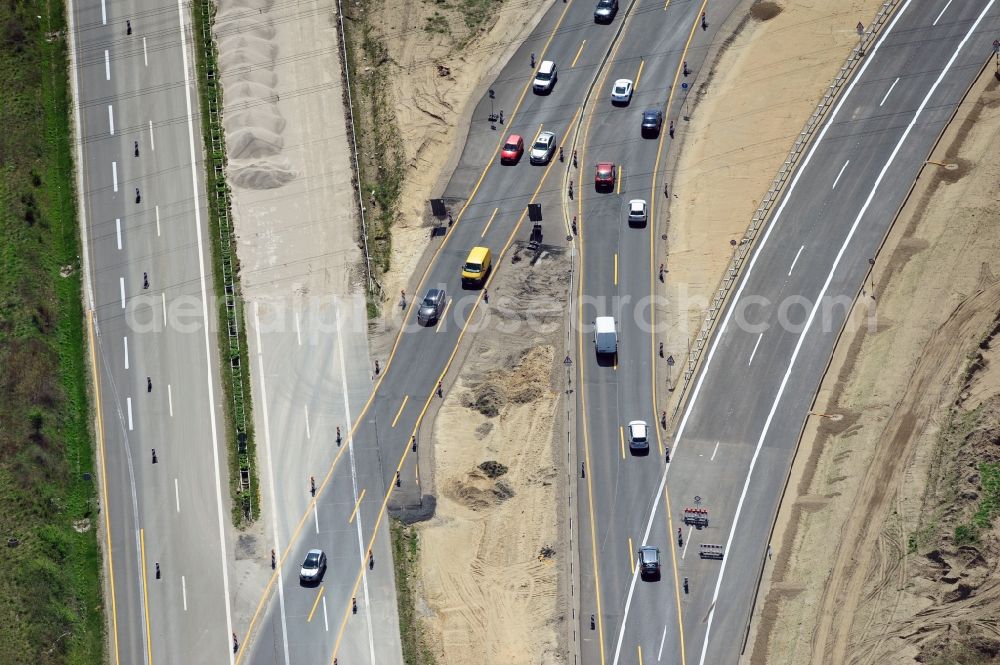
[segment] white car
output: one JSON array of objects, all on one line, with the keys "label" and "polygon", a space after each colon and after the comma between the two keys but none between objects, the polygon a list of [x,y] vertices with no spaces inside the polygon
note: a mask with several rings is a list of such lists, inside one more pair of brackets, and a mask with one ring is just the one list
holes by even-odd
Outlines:
[{"label": "white car", "polygon": [[613,104],[628,104],[631,99],[633,91],[633,81],[629,79],[618,79],[613,86],[611,94],[611,100]]},{"label": "white car", "polygon": [[648,451],[649,448],[647,423],[645,421],[637,420],[629,422],[628,427],[629,444],[630,450],[637,451]]},{"label": "white car", "polygon": [[554,132],[548,131],[543,131],[537,137],[529,152],[529,160],[531,164],[545,164],[549,162],[556,148],[556,136]]},{"label": "white car", "polygon": [[647,220],[647,201],[640,199],[629,200],[628,219],[628,223],[631,225],[644,225]]}]

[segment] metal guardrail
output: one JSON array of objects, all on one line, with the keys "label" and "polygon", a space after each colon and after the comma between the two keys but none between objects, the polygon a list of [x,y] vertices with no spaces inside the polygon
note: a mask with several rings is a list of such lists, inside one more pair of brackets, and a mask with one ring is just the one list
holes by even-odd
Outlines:
[{"label": "metal guardrail", "polygon": [[230,190],[225,177],[226,159],[225,137],[222,132],[222,95],[217,69],[217,55],[211,29],[214,19],[214,3],[210,0],[202,0],[198,4],[202,17],[202,42],[205,48],[206,80],[204,102],[208,110],[211,147],[207,156],[213,170],[215,186],[207,195],[214,198],[219,224],[219,256],[221,267],[227,333],[233,415],[240,475],[239,482],[243,515],[248,522],[253,520],[253,492],[250,491],[254,460],[248,449],[248,435],[241,347],[240,327],[242,308],[238,293],[238,278],[235,265]]},{"label": "metal guardrail", "polygon": [[341,43],[342,71],[344,82],[344,87],[347,97],[348,121],[351,139],[351,151],[354,163],[354,173],[353,182],[358,198],[358,207],[361,223],[361,230],[366,272],[367,285],[370,296],[384,296],[384,289],[372,274],[363,196],[361,189],[361,176],[358,155],[358,148],[353,109],[353,99],[351,89],[350,71],[344,22],[344,14],[342,0],[337,0],[337,10],[339,33]]},{"label": "metal guardrail", "polygon": [[702,351],[710,338],[719,314],[722,310],[761,229],[767,223],[774,204],[779,198],[821,121],[832,106],[844,84],[848,81],[870,45],[901,0],[886,0],[867,29],[862,31],[858,43],[852,50],[796,139],[792,147],[759,206],[753,215],[750,224],[735,249],[733,256],[716,289],[700,330],[689,350],[680,397],[676,402],[671,420],[675,420],[678,411],[686,398],[690,382],[700,361]]}]

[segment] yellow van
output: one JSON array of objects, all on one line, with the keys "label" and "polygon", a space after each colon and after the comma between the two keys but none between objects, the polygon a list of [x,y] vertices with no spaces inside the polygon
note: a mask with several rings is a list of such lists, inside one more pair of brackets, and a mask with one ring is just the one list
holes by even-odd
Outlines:
[{"label": "yellow van", "polygon": [[470,252],[466,261],[462,269],[462,281],[463,287],[473,287],[481,285],[488,275],[491,268],[492,257],[490,249],[485,247],[474,247]]}]

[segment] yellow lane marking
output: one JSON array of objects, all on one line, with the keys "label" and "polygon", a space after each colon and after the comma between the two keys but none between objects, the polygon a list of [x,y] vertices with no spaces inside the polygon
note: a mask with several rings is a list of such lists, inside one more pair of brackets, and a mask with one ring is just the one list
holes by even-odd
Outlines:
[{"label": "yellow lane marking", "polygon": [[638,665],[643,665],[643,661],[641,645],[637,645],[638,663]]},{"label": "yellow lane marking", "polygon": [[446,320],[446,317],[452,303],[452,299],[449,298],[446,304],[446,306],[443,312],[439,318],[438,324],[436,328],[436,332],[440,332],[442,326]]},{"label": "yellow lane marking", "polygon": [[538,137],[542,132],[544,125],[544,123],[540,123],[538,130],[537,130],[534,138],[532,141],[532,146],[536,141],[537,143]]},{"label": "yellow lane marking", "polygon": [[571,69],[576,66],[578,60],[581,55],[584,48],[586,44],[587,40],[583,40],[570,66]]},{"label": "yellow lane marking", "polygon": [[395,427],[406,404],[408,400],[408,395],[406,395],[403,400],[390,426],[393,428]]},{"label": "yellow lane marking", "polygon": [[[415,292],[419,293],[456,227],[467,209],[472,203],[489,170],[494,164],[503,141],[501,137],[467,200],[455,218],[453,224],[436,250],[420,278]],[[330,466],[326,475],[317,490],[317,494],[303,512],[281,556],[281,563],[287,557],[311,513],[313,506],[329,482],[344,452],[350,446],[342,446]],[[348,433],[349,442],[364,419],[380,388],[382,382],[387,375],[406,327],[404,322],[397,335],[380,377]],[[258,619],[277,581],[280,564],[272,574],[263,591],[249,623],[243,641],[244,648],[240,649],[235,660],[235,665],[239,665],[245,653],[249,651],[246,647],[250,641]],[[564,9],[549,35],[541,52],[543,58],[564,21],[571,5],[567,2]],[[509,119],[513,122],[531,85],[530,79],[526,83]],[[570,127],[577,121],[575,115]],[[515,229],[521,225],[519,221]]]},{"label": "yellow lane marking", "polygon": [[670,4],[671,0],[666,0],[664,6],[664,11],[666,11]]},{"label": "yellow lane marking", "polygon": [[146,632],[146,636],[148,660],[149,665],[152,665],[152,658],[151,637],[149,613],[148,601],[147,578],[146,565],[147,567],[144,539],[144,529],[140,529],[140,544],[141,558],[142,584]]},{"label": "yellow lane marking", "polygon": [[[681,665],[686,665],[686,647],[685,643],[676,548],[670,547],[674,580],[675,599],[681,660]],[[680,56],[665,108],[669,114],[677,84],[683,70],[683,64],[700,21],[701,12],[705,10],[708,0],[703,0],[701,6],[696,12],[683,50]],[[657,198],[659,171],[663,150],[668,132],[661,132],[660,138],[650,184],[649,211],[649,220],[655,220],[655,209]],[[647,224],[649,231],[649,294],[655,293],[655,279],[654,275],[656,242],[655,237],[655,221],[651,221]],[[672,538],[673,532],[672,514],[666,482],[664,488],[664,508],[666,515],[668,533]],[[656,370],[657,362],[652,362],[650,371],[652,401],[654,408],[658,404]],[[649,335],[651,357],[656,358],[656,335]],[[662,457],[664,450],[660,427],[654,427]],[[655,330],[655,308],[650,309],[650,328]]]},{"label": "yellow lane marking", "polygon": [[624,440],[623,427],[620,426],[619,430],[620,436],[620,447],[621,455],[622,459],[625,459],[625,447]]},{"label": "yellow lane marking", "polygon": [[[445,365],[427,396],[411,432],[411,438],[416,436],[426,412],[437,393],[437,384],[443,380],[453,363],[471,321],[482,300],[485,291],[499,272],[493,269],[484,283],[464,325]],[[385,516],[388,503],[395,488],[393,483],[386,492],[370,534],[368,544],[352,589],[351,597],[355,597],[367,564],[367,553],[372,552],[381,522]],[[499,266],[513,242],[527,214],[527,207],[525,207],[502,248],[497,254],[495,265]],[[351,604],[347,603],[330,659],[331,665],[337,656],[351,611]],[[529,201],[533,202],[538,196],[555,162],[550,162]],[[396,468],[396,473],[400,473],[413,447],[406,446]],[[571,132],[579,116],[579,109],[568,127]]]},{"label": "yellow lane marking", "polygon": [[620,165],[618,171],[618,176],[616,179],[616,194],[620,195],[621,191],[621,185],[624,178],[624,172],[625,170],[623,165]]},{"label": "yellow lane marking", "polygon": [[90,349],[93,382],[95,399],[97,440],[99,455],[102,500],[104,507],[105,535],[108,564],[108,574],[110,589],[111,613],[113,632],[113,651],[116,665],[120,665],[116,597],[110,522],[110,513],[107,486],[106,457],[101,392],[99,374],[99,367],[96,357],[96,346],[94,338],[93,312],[88,310],[87,315],[88,342]]},{"label": "yellow lane marking", "polygon": [[484,238],[492,222],[496,216],[498,212],[499,208],[495,208],[484,229],[481,235],[481,238]]},{"label": "yellow lane marking", "polygon": [[349,524],[352,523],[358,511],[365,494],[366,489],[362,489],[354,508],[350,516],[349,520]]},{"label": "yellow lane marking", "polygon": [[633,542],[630,536],[628,538],[628,554],[630,565],[631,574],[634,575],[635,571],[635,558],[633,554]]},{"label": "yellow lane marking", "polygon": [[618,255],[616,252],[614,255],[614,285],[618,285]]},{"label": "yellow lane marking", "polygon": [[321,586],[317,594],[316,598],[308,615],[307,619],[307,623],[311,622],[311,621],[325,589],[325,586]]},{"label": "yellow lane marking", "polygon": [[635,80],[633,87],[633,93],[638,90],[639,84],[644,66],[644,60],[641,60],[638,71],[636,75]]}]

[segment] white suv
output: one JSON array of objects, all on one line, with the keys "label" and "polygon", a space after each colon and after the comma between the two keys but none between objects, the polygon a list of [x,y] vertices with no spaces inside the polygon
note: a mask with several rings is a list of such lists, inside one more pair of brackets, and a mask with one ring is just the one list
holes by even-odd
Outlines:
[{"label": "white suv", "polygon": [[644,421],[636,420],[628,423],[629,446],[631,451],[648,451],[649,448],[647,423]]},{"label": "white suv", "polygon": [[629,201],[628,223],[631,225],[644,225],[647,220],[647,203],[645,200],[637,199]]},{"label": "white suv", "polygon": [[543,94],[551,91],[557,79],[557,72],[555,63],[549,59],[541,62],[536,74],[533,84],[533,91],[537,94]]}]

